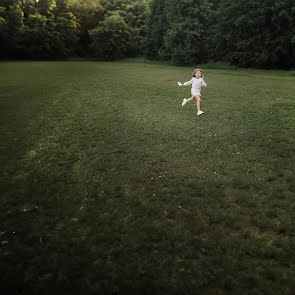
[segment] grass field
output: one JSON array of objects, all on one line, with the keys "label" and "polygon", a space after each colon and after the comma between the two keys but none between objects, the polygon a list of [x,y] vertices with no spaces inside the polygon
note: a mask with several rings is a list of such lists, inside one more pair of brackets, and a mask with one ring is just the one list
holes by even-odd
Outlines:
[{"label": "grass field", "polygon": [[178,87],[176,82],[190,80],[193,68],[153,63],[124,61],[110,63],[92,62],[0,62],[1,136],[0,277],[3,294],[262,294],[294,294],[295,284],[295,72],[276,71],[203,69],[208,87],[202,90],[201,109],[206,113],[198,118],[195,101],[181,108],[182,97],[189,97],[190,87]]}]

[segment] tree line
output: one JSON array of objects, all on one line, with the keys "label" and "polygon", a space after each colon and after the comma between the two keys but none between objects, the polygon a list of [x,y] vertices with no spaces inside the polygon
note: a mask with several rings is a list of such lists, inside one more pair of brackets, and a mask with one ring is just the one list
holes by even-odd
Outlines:
[{"label": "tree line", "polygon": [[151,58],[167,59],[180,64],[189,64],[204,63],[210,61],[216,61],[225,62],[243,67],[268,68],[290,68],[295,66],[295,0],[289,0],[160,0],[152,0],[151,5],[151,11],[147,27],[147,55]]},{"label": "tree line", "polygon": [[148,0],[138,0],[134,1],[128,0],[1,0],[0,5],[0,58],[33,58],[42,59],[61,58],[77,56],[96,57],[108,60],[129,56],[141,55],[143,51],[143,43],[145,39],[145,22]]},{"label": "tree line", "polygon": [[105,60],[113,60],[118,58],[143,55],[151,59],[164,60],[170,61],[176,64],[194,64],[205,63],[209,61],[224,62],[243,67],[268,68],[295,68],[295,0],[132,0],[0,0],[0,58],[61,58],[77,56],[88,57],[94,57]]}]

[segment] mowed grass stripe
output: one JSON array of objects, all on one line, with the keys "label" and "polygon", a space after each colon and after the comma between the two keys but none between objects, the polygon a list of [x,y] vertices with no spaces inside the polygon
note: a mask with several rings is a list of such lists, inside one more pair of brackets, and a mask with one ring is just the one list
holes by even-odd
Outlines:
[{"label": "mowed grass stripe", "polygon": [[3,156],[1,160],[3,186],[1,202],[1,277],[6,287],[23,289],[28,293],[42,290],[72,292],[135,293],[142,289],[161,294],[194,294],[196,290],[204,294],[248,293],[250,288],[255,293],[291,294],[294,274],[294,183],[294,78],[291,73],[247,70],[204,70],[207,88],[203,88],[201,106],[205,114],[197,118],[195,102],[181,107],[182,98],[190,96],[190,87],[180,88],[175,81],[189,81],[193,68],[134,62],[101,63],[89,62],[9,62],[0,64],[1,74],[0,84]]}]

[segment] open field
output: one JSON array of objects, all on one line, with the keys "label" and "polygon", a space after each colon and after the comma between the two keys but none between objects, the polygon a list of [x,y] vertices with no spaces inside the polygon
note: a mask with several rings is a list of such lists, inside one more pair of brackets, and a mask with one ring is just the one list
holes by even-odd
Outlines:
[{"label": "open field", "polygon": [[294,294],[295,283],[295,72],[274,71],[203,69],[208,88],[202,89],[201,109],[206,113],[198,118],[195,101],[181,108],[182,99],[190,95],[190,87],[180,88],[176,82],[190,80],[193,67],[176,67],[163,64],[125,61],[109,63],[93,62],[0,62],[1,177],[0,222],[0,282],[5,294],[249,294]]}]

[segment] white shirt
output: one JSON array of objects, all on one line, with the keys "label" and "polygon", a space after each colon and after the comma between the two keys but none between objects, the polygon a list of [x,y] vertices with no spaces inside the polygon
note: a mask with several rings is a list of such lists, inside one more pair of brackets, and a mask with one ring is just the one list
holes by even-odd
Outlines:
[{"label": "white shirt", "polygon": [[207,86],[203,79],[202,78],[198,78],[198,79],[194,77],[189,81],[185,82],[184,85],[187,86],[191,84],[192,84],[191,94],[194,95],[200,95],[201,88],[202,84],[204,84],[206,88]]}]

